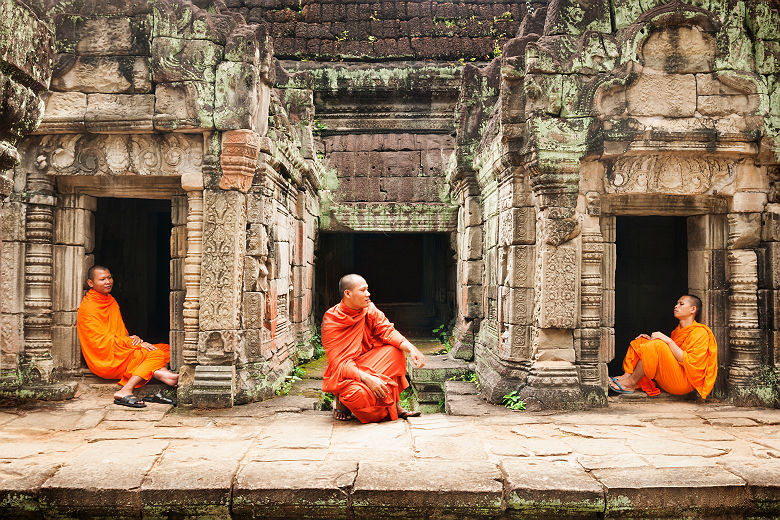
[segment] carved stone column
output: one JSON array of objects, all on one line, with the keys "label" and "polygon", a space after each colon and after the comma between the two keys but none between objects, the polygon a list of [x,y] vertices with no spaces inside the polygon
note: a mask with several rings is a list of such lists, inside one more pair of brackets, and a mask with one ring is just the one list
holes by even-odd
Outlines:
[{"label": "carved stone column", "polygon": [[26,190],[30,195],[26,216],[25,299],[24,330],[25,346],[21,367],[23,376],[33,382],[47,383],[51,382],[54,365],[52,354],[52,275],[54,207],[55,203],[53,178],[49,176],[43,171],[32,171],[28,173]]},{"label": "carved stone column", "polygon": [[760,334],[758,318],[758,300],[757,296],[758,286],[757,259],[756,254],[753,250],[737,249],[728,251],[728,280],[730,285],[729,298],[729,351],[730,355],[729,386],[732,397],[739,398],[741,393],[748,391],[749,383],[756,373],[761,364],[760,353]]},{"label": "carved stone column", "polygon": [[589,402],[594,405],[606,405],[606,396],[603,389],[606,384],[606,372],[601,353],[602,291],[603,293],[602,264],[604,249],[603,239],[600,228],[598,200],[595,196],[589,198],[588,213],[585,217],[582,233],[582,260],[579,346],[577,350],[576,363],[579,369],[580,380]]},{"label": "carved stone column", "polygon": [[[232,406],[235,389],[235,362],[244,349],[245,336],[240,317],[241,310],[247,221],[246,194],[250,187],[259,154],[259,136],[250,130],[223,131],[220,162],[222,173],[217,188],[215,184],[216,171],[208,173],[203,198],[203,217],[198,348],[192,400],[195,407],[217,407]],[[212,369],[218,366],[232,369]]]},{"label": "carved stone column", "polygon": [[203,235],[203,190],[192,190],[187,192],[187,249],[184,270],[185,295],[183,315],[185,333],[182,360],[183,364],[193,364],[197,362],[199,322],[200,298],[201,270]]}]

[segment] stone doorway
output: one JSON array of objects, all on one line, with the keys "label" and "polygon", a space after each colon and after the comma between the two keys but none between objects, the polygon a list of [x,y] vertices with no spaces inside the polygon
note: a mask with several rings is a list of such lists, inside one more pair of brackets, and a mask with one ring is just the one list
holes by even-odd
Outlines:
[{"label": "stone doorway", "polygon": [[317,319],[321,317],[325,310],[338,301],[338,280],[344,274],[351,272],[362,274],[368,281],[373,301],[379,307],[404,335],[411,337],[429,337],[436,326],[449,323],[453,316],[454,300],[454,266],[448,233],[326,233],[322,232],[319,238],[317,261],[316,289]]},{"label": "stone doorway", "polygon": [[169,315],[171,230],[171,200],[136,199],[100,197],[97,201],[95,216],[95,246],[94,255],[95,263],[109,267],[116,280],[112,293],[120,304],[124,320],[129,331],[153,343],[169,343],[170,320]]},{"label": "stone doorway", "polygon": [[679,216],[617,216],[616,222],[615,315],[615,357],[609,364],[609,374],[622,374],[622,361],[627,351],[630,341],[640,333],[649,333],[659,330],[667,334],[677,325],[672,313],[674,303],[679,296],[689,291],[688,268],[687,218]]}]

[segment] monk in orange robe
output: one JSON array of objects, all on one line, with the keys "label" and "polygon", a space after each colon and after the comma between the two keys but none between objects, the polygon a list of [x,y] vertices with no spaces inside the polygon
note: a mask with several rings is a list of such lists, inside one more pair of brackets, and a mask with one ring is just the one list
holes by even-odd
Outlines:
[{"label": "monk in orange robe", "polygon": [[[109,270],[103,266],[95,265],[89,269],[87,283],[90,288],[80,305],[77,318],[77,327],[83,355],[91,371],[101,378],[121,380],[117,383],[123,387],[114,393],[114,403],[135,408],[141,408],[147,405],[133,394],[133,389],[143,386],[153,377],[171,386],[177,386],[179,376],[165,368],[170,359],[170,349],[168,344],[151,344],[134,335],[129,335],[122,318],[118,304],[110,293],[113,287],[113,279]],[[157,393],[154,401],[172,403],[172,401]]]},{"label": "monk in orange robe", "polygon": [[717,374],[717,347],[715,338],[709,327],[694,320],[702,308],[701,300],[697,296],[683,295],[677,302],[674,308],[674,315],[679,321],[678,327],[672,332],[670,337],[660,332],[655,332],[650,335],[642,334],[632,341],[623,363],[624,374],[617,377],[611,377],[609,383],[610,391],[620,394],[632,393],[638,386],[650,396],[658,395],[660,391],[658,387],[673,395],[682,395],[696,390],[705,400],[712,390]]},{"label": "monk in orange robe", "polygon": [[410,385],[405,376],[406,369],[405,356],[407,351],[415,367],[421,368],[425,362],[423,354],[402,335],[398,332],[381,311],[371,302],[367,282],[360,275],[348,274],[341,278],[338,288],[343,299],[325,313],[321,331],[322,342],[327,356],[327,367],[323,377],[323,391],[333,393],[336,397],[334,405],[334,417],[338,420],[349,420],[353,416],[363,423],[418,416],[419,412],[411,412],[403,409],[399,403],[400,393]]}]

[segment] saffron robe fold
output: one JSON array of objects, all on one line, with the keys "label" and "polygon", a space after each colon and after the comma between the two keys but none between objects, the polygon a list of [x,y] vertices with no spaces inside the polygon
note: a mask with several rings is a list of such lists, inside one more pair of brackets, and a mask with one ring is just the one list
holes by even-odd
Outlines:
[{"label": "saffron robe fold", "polygon": [[155,344],[158,350],[150,351],[138,345],[132,345],[132,340],[129,336],[121,315],[118,303],[111,295],[104,295],[93,290],[89,290],[83,299],[78,309],[77,326],[82,352],[85,360],[91,371],[101,378],[112,379],[120,379],[119,384],[124,386],[132,375],[138,375],[145,381],[135,386],[137,388],[147,383],[155,371],[166,366],[170,359],[170,349],[168,344]]},{"label": "saffron robe fold", "polygon": [[681,363],[677,361],[668,345],[660,339],[650,340],[643,338],[636,338],[631,343],[623,363],[625,373],[633,373],[638,362],[642,360],[645,376],[639,382],[639,386],[650,396],[659,395],[659,391],[655,383],[668,393],[682,395],[696,390],[705,400],[712,390],[717,376],[717,344],[712,331],[705,325],[694,321],[691,325],[684,327],[678,326],[671,334],[671,338],[683,352],[683,359]]},{"label": "saffron robe fold", "polygon": [[[324,314],[321,332],[322,343],[327,357],[327,367],[323,377],[323,391],[332,393],[363,423],[380,421],[385,419],[396,420],[398,416],[396,404],[402,391],[409,386],[405,376],[405,355],[399,346],[406,340],[380,310],[372,303],[365,309],[351,309],[339,302]],[[386,383],[390,391],[383,399],[377,399],[360,378],[361,371],[377,376]]]}]

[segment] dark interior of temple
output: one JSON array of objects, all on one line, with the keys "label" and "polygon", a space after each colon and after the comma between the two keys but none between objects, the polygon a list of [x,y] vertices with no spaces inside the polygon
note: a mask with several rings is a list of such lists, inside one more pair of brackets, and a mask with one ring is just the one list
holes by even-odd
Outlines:
[{"label": "dark interior of temple", "polygon": [[678,324],[673,315],[673,308],[679,296],[688,292],[687,231],[685,217],[665,217],[657,216],[643,217],[625,216],[617,217],[616,238],[615,309],[615,357],[609,364],[609,375],[623,374],[622,363],[631,340],[641,333],[649,334],[658,330],[668,335]]},{"label": "dark interior of temple", "polygon": [[325,310],[339,301],[338,282],[341,276],[352,272],[363,275],[368,283],[372,301],[404,335],[418,337],[431,337],[433,328],[447,323],[453,318],[454,300],[454,264],[449,246],[449,235],[444,233],[320,233],[316,256],[315,320],[319,323]]},{"label": "dark interior of temple", "polygon": [[112,294],[119,303],[125,324],[130,334],[135,334],[152,343],[168,343],[169,321],[170,265],[171,203],[167,200],[108,198],[99,198],[95,215],[95,263],[108,267],[115,279]]}]

